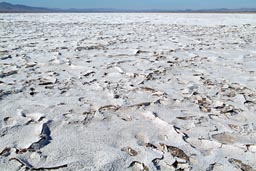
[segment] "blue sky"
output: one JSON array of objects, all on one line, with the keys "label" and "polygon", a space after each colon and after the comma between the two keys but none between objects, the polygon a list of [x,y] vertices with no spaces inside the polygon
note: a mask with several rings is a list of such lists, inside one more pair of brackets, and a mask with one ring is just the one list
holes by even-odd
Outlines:
[{"label": "blue sky", "polygon": [[3,0],[6,2],[17,4],[21,4],[33,6],[47,7],[56,8],[109,8],[132,9],[200,9],[223,8],[256,8],[256,0]]}]

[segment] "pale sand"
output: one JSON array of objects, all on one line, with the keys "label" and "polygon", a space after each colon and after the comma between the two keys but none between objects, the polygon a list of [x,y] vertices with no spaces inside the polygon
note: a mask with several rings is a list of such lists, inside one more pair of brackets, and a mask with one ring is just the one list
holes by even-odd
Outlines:
[{"label": "pale sand", "polygon": [[95,171],[156,170],[233,171],[256,171],[256,14],[247,14],[0,14],[0,171],[24,170]]}]

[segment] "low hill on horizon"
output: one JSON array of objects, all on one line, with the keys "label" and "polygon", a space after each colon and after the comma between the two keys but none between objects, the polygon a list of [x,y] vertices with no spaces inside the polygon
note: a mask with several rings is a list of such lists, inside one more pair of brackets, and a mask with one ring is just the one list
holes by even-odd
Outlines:
[{"label": "low hill on horizon", "polygon": [[51,12],[52,10],[47,8],[39,7],[32,7],[23,5],[15,4],[15,5],[10,3],[4,2],[0,2],[0,12]]}]

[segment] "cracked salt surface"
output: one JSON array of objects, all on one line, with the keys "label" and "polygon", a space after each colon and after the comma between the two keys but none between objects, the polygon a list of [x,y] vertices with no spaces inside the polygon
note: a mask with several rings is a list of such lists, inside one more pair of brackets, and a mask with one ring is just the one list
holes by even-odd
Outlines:
[{"label": "cracked salt surface", "polygon": [[81,171],[90,170],[192,170],[197,171],[256,170],[256,136],[255,132],[256,90],[256,14],[250,14],[0,14],[0,161],[0,170],[77,170]]}]

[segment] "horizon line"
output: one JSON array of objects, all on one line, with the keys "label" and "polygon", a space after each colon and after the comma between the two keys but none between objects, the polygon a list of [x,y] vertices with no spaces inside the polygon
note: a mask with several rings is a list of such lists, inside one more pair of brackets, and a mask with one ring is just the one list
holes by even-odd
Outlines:
[{"label": "horizon line", "polygon": [[90,12],[90,10],[94,10],[96,12],[256,12],[256,7],[251,7],[229,8],[224,7],[216,8],[202,8],[196,9],[188,8],[180,9],[182,8],[172,9],[168,9],[150,8],[140,9],[120,8],[116,8],[112,7],[106,8],[102,7],[101,9],[100,7],[94,8],[68,8],[50,7],[38,6],[34,6],[19,4],[15,4],[3,1],[1,1],[0,4],[3,3],[10,4],[14,6],[22,6],[34,8],[39,8],[47,10],[52,10],[55,12],[70,12]]}]

